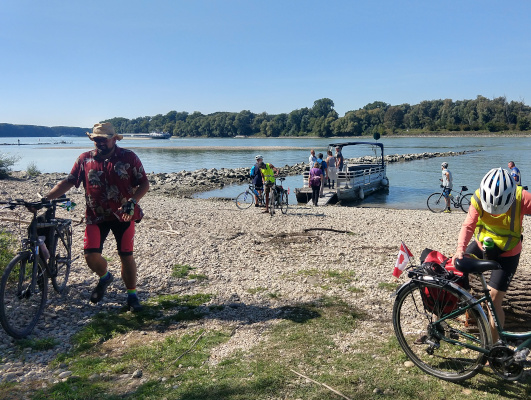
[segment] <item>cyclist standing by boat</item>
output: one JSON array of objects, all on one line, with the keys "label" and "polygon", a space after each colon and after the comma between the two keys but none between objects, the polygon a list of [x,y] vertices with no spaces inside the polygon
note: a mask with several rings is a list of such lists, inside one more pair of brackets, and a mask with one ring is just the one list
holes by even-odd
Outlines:
[{"label": "cyclist standing by boat", "polygon": [[[473,197],[465,220],[462,225],[455,254],[452,260],[460,259],[467,253],[473,254],[479,258],[483,257],[484,248],[482,243],[485,237],[491,237],[494,242],[494,249],[486,251],[487,257],[497,261],[503,269],[492,271],[488,286],[495,310],[502,328],[503,327],[505,316],[502,306],[503,299],[518,266],[522,245],[522,228],[523,216],[531,213],[531,194],[517,185],[509,172],[501,168],[496,168],[490,170],[483,178]],[[494,342],[499,338],[491,315],[490,320]],[[472,236],[476,239],[469,243]]]},{"label": "cyclist standing by boat", "polygon": [[128,293],[127,306],[135,312],[141,309],[136,290],[137,276],[137,267],[133,254],[135,223],[141,220],[143,213],[137,203],[149,191],[149,183],[140,159],[131,151],[118,147],[115,142],[122,139],[122,135],[117,134],[110,123],[99,123],[94,125],[92,133],[86,132],[87,136],[94,142],[95,149],[81,154],[76,161],[68,177],[57,184],[47,195],[48,200],[58,198],[74,186],[79,187],[82,183],[85,189],[86,207],[86,227],[84,241],[84,254],[88,267],[100,277],[97,285],[91,295],[90,301],[97,304],[103,297],[108,286],[113,280],[113,276],[108,270],[107,261],[102,256],[103,243],[111,230],[115,237],[121,262],[121,274]]},{"label": "cyclist standing by boat", "polygon": [[[251,168],[250,175],[252,178],[252,182],[256,191],[257,191],[260,195],[263,189],[263,185],[262,176],[259,165],[263,162],[263,157],[260,155],[255,156],[256,161],[255,165]],[[255,194],[255,207],[259,207],[260,203],[258,195]]]},{"label": "cyclist standing by boat", "polygon": [[262,161],[259,165],[259,167],[265,188],[265,197],[266,209],[263,213],[269,213],[269,203],[270,189],[275,183],[275,175],[278,174],[279,170],[269,163],[265,163]]},{"label": "cyclist standing by boat", "polygon": [[451,213],[450,196],[451,190],[453,187],[453,181],[451,172],[448,169],[448,163],[444,161],[441,165],[442,173],[442,177],[440,180],[443,186],[443,195],[445,198],[446,204],[446,208],[445,213]]}]

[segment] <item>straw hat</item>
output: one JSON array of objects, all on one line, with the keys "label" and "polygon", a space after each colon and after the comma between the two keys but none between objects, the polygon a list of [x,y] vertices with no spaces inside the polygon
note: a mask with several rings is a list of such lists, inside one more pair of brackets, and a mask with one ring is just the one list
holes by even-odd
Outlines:
[{"label": "straw hat", "polygon": [[109,139],[116,137],[118,141],[119,140],[123,140],[123,136],[116,133],[114,128],[111,123],[105,122],[107,123],[98,123],[94,125],[92,133],[86,131],[86,135],[92,140],[96,137],[103,137]]}]

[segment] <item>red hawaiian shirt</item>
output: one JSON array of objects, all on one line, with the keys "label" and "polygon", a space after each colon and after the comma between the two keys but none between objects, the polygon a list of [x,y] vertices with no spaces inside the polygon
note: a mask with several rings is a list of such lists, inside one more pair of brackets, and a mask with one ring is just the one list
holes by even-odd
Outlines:
[{"label": "red hawaiian shirt", "polygon": [[[137,155],[132,151],[116,146],[113,155],[107,160],[98,157],[96,150],[85,152],[78,157],[68,177],[67,181],[79,187],[82,182],[85,189],[86,207],[86,224],[95,224],[121,218],[121,207],[134,193],[136,189],[143,181],[148,180],[141,162]],[[139,221],[143,214],[141,209],[137,204],[133,220]]]}]

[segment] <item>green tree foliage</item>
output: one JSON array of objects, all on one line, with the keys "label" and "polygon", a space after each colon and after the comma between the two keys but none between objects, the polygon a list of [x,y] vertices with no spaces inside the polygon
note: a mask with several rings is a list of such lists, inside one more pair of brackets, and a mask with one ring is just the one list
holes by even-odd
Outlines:
[{"label": "green tree foliage", "polygon": [[[455,101],[449,99],[427,100],[415,105],[405,104],[393,105],[380,101],[375,101],[357,110],[350,110],[341,118],[334,108],[334,102],[328,98],[317,99],[311,108],[303,108],[276,115],[271,115],[264,112],[256,114],[248,110],[243,110],[238,113],[230,112],[218,112],[206,115],[196,111],[192,113],[171,111],[165,115],[161,114],[130,119],[118,117],[101,122],[111,122],[119,133],[147,133],[155,131],[171,132],[175,137],[227,137],[260,135],[269,137],[292,136],[316,136],[321,137],[373,135],[377,133],[384,135],[408,131],[437,132],[454,132],[487,131],[491,132],[512,131],[531,131],[531,108],[520,101],[509,101],[504,97],[490,99],[478,95],[476,99]],[[90,128],[46,127],[20,125],[0,124],[0,136],[43,136],[84,135]]]}]

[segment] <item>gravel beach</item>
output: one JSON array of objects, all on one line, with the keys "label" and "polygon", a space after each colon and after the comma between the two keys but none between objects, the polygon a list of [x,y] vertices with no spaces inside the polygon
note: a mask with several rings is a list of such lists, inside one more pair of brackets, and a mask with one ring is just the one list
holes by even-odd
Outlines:
[{"label": "gravel beach", "polygon": [[[146,215],[137,227],[135,242],[135,254],[138,266],[138,291],[142,301],[154,295],[174,293],[183,294],[207,293],[214,295],[207,305],[227,305],[218,311],[213,311],[195,323],[207,329],[223,326],[231,326],[236,333],[212,355],[212,362],[218,362],[235,350],[248,348],[263,338],[263,332],[277,322],[281,307],[313,302],[325,295],[339,297],[368,316],[350,335],[334,338],[344,348],[361,337],[388,336],[392,330],[391,317],[393,299],[382,284],[395,282],[391,275],[402,239],[417,258],[426,246],[451,256],[456,247],[458,231],[466,215],[458,209],[450,214],[434,214],[426,210],[398,210],[379,208],[292,205],[285,216],[279,213],[272,217],[255,207],[241,211],[230,201],[193,199],[168,195],[155,185],[140,203]],[[74,226],[73,256],[81,256],[73,265],[66,296],[60,297],[50,290],[48,306],[31,338],[56,338],[60,343],[54,349],[42,352],[16,348],[13,339],[0,330],[0,382],[10,381],[25,382],[34,380],[59,381],[64,370],[49,368],[49,363],[57,354],[71,349],[70,338],[98,312],[122,309],[126,299],[125,289],[120,277],[119,261],[112,238],[107,240],[103,255],[110,258],[110,269],[116,277],[102,302],[93,306],[88,300],[97,278],[86,266],[82,255],[84,222]],[[19,173],[16,179],[0,180],[0,201],[12,198],[37,199],[31,195],[38,192],[45,193],[59,178],[49,173],[29,180]],[[67,193],[79,206],[71,213],[61,212],[79,223],[84,213],[84,193],[82,188]],[[193,268],[193,274],[205,276],[206,280],[181,279],[172,277],[172,267],[176,264],[186,264]],[[335,284],[328,271],[351,274],[352,282],[344,284]],[[13,211],[2,210],[0,218],[30,218],[24,210]],[[530,268],[529,258],[523,256],[517,274],[526,274]],[[2,220],[2,229],[20,233],[18,224]],[[523,254],[531,254],[530,241],[524,241]],[[527,218],[523,223],[526,230],[530,229]]]}]

